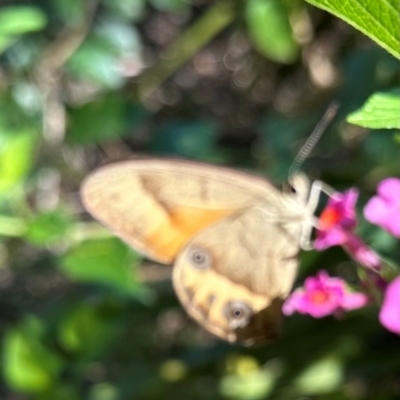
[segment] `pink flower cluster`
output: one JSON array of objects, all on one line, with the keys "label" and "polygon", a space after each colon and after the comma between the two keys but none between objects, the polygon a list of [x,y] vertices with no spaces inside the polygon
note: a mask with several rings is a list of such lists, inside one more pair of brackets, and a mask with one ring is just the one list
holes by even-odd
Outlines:
[{"label": "pink flower cluster", "polygon": [[378,255],[364,243],[354,232],[357,223],[356,218],[355,206],[358,198],[358,191],[353,188],[343,193],[337,193],[330,198],[326,207],[319,217],[319,224],[316,239],[313,246],[317,250],[322,250],[332,246],[339,245],[343,246],[358,263],[367,268],[379,270],[381,261]]},{"label": "pink flower cluster", "polygon": [[330,277],[325,271],[319,271],[315,277],[307,277],[303,288],[296,289],[284,304],[282,312],[286,315],[290,315],[296,311],[302,314],[308,314],[316,318],[320,318],[332,314],[337,314],[344,310],[350,310],[362,307],[367,304],[368,300],[367,296],[362,293],[353,293],[347,289],[345,283],[342,279]]},{"label": "pink flower cluster", "polygon": [[[358,192],[354,188],[342,193],[335,193],[328,201],[327,205],[320,216],[314,244],[314,249],[323,250],[331,246],[340,245],[351,255],[353,259],[375,276],[377,286],[384,281],[378,274],[382,267],[382,262],[378,254],[368,247],[354,232],[357,225],[355,207],[358,197]],[[363,293],[350,291],[343,279],[335,277],[331,277],[324,271],[319,271],[315,277],[308,277],[305,282],[304,287],[295,290],[282,306],[284,315],[290,315],[297,311],[302,314],[308,314],[316,318],[320,318],[332,314],[336,315],[348,310],[352,310],[365,306],[369,301],[368,296]],[[364,210],[364,216],[368,221],[381,227],[396,237],[400,237],[400,178],[389,178],[382,181],[377,187],[377,195],[370,199]],[[400,275],[388,285],[384,282],[385,291],[382,305],[379,316],[380,323],[391,331],[400,335]]]}]

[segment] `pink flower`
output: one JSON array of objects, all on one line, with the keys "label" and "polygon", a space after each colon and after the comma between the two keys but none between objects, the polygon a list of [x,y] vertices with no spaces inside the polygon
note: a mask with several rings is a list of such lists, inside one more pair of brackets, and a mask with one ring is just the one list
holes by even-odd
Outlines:
[{"label": "pink flower", "polygon": [[356,293],[348,291],[345,282],[339,278],[332,278],[324,271],[319,271],[315,277],[308,277],[305,282],[304,287],[294,291],[284,304],[282,310],[285,315],[291,315],[296,311],[302,314],[308,314],[316,318],[321,318],[328,315],[340,312],[344,310],[350,310],[360,308],[367,304],[368,300],[367,296],[362,293]]},{"label": "pink flower", "polygon": [[378,254],[365,244],[359,237],[355,235],[349,234],[346,241],[342,246],[352,257],[356,261],[362,266],[375,270],[379,270],[381,267],[381,260]]},{"label": "pink flower", "polygon": [[352,188],[343,193],[335,193],[333,196],[329,198],[328,203],[324,210],[319,217],[319,224],[316,239],[314,242],[314,248],[318,250],[323,250],[331,246],[344,244],[348,239],[349,232],[352,232],[356,225],[356,216],[355,207],[358,197],[358,191]]},{"label": "pink flower", "polygon": [[364,209],[364,216],[368,221],[381,227],[393,235],[393,236],[400,237],[400,179],[396,178],[388,178],[383,180],[378,184],[377,191],[378,194],[370,199]]},{"label": "pink flower", "polygon": [[355,207],[358,197],[358,191],[353,188],[341,193],[335,193],[328,201],[327,205],[319,217],[318,226],[314,243],[315,250],[323,250],[331,246],[337,245],[341,245],[351,256],[355,260],[362,266],[375,270],[380,269],[381,265],[380,257],[371,249],[353,232],[356,225],[356,214]]},{"label": "pink flower", "polygon": [[384,297],[383,303],[380,311],[379,318],[382,325],[390,331],[400,335],[400,277],[396,277],[388,286],[385,292]]}]

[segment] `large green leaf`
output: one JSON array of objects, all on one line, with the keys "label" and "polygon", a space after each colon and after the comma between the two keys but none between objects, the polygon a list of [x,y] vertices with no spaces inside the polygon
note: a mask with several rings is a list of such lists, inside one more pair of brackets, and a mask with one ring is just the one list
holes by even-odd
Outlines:
[{"label": "large green leaf", "polygon": [[400,59],[400,8],[398,0],[379,0],[375,1],[357,0],[349,0],[345,1],[339,0],[305,0],[310,3],[331,13],[342,19],[371,38],[396,57]]},{"label": "large green leaf", "polygon": [[139,286],[135,278],[134,269],[137,265],[140,259],[139,255],[133,252],[123,243],[115,238],[108,238],[106,239],[96,239],[83,242],[70,249],[64,256],[61,261],[60,267],[68,277],[76,281],[96,283],[115,288],[124,293],[134,293]]},{"label": "large green leaf", "polygon": [[400,90],[374,93],[361,108],[348,115],[347,121],[354,124],[373,129],[380,129],[384,128],[389,129],[393,128],[400,129]]}]

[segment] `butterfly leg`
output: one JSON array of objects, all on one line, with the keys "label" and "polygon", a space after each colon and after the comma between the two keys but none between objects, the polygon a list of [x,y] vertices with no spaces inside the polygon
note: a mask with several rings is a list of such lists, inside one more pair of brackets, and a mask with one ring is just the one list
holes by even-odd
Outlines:
[{"label": "butterfly leg", "polygon": [[321,193],[325,193],[327,196],[332,197],[336,192],[335,190],[325,183],[318,180],[313,182],[310,191],[306,208],[310,216],[310,220],[307,220],[303,225],[300,240],[300,247],[304,250],[309,250],[313,249],[311,237],[313,229],[318,227],[318,218],[314,214],[320,200]]},{"label": "butterfly leg", "polygon": [[325,183],[321,181],[317,180],[312,183],[312,184],[309,195],[307,205],[306,207],[311,214],[314,214],[320,200],[321,193],[323,193],[330,197],[332,197],[336,192],[335,190]]}]

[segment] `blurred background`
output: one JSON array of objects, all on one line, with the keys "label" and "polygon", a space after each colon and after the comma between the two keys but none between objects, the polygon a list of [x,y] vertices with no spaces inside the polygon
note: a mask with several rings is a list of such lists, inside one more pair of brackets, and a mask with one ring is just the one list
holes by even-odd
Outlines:
[{"label": "blurred background", "polygon": [[[93,220],[84,210],[79,197],[79,184],[90,171],[107,162],[143,156],[172,156],[222,164],[262,174],[280,186],[297,152],[331,102],[339,101],[340,111],[303,168],[312,178],[322,179],[340,191],[353,185],[360,189],[360,211],[381,178],[399,174],[399,134],[389,130],[369,130],[345,123],[345,115],[361,106],[372,92],[392,86],[400,78],[396,60],[348,24],[299,0],[42,0],[20,1],[2,0],[0,10],[0,400],[48,400],[257,399],[352,399],[400,399],[400,339],[386,331],[377,320],[378,306],[373,305],[336,320],[330,317],[318,320],[305,316],[285,317],[283,335],[274,345],[255,348],[228,345],[208,335],[185,315],[173,292],[169,269],[142,258]],[[321,253],[303,252],[297,285],[321,268],[354,282],[358,274],[355,266],[341,249],[335,248]],[[400,250],[396,240],[360,219],[359,234],[386,258],[398,259]]]}]

